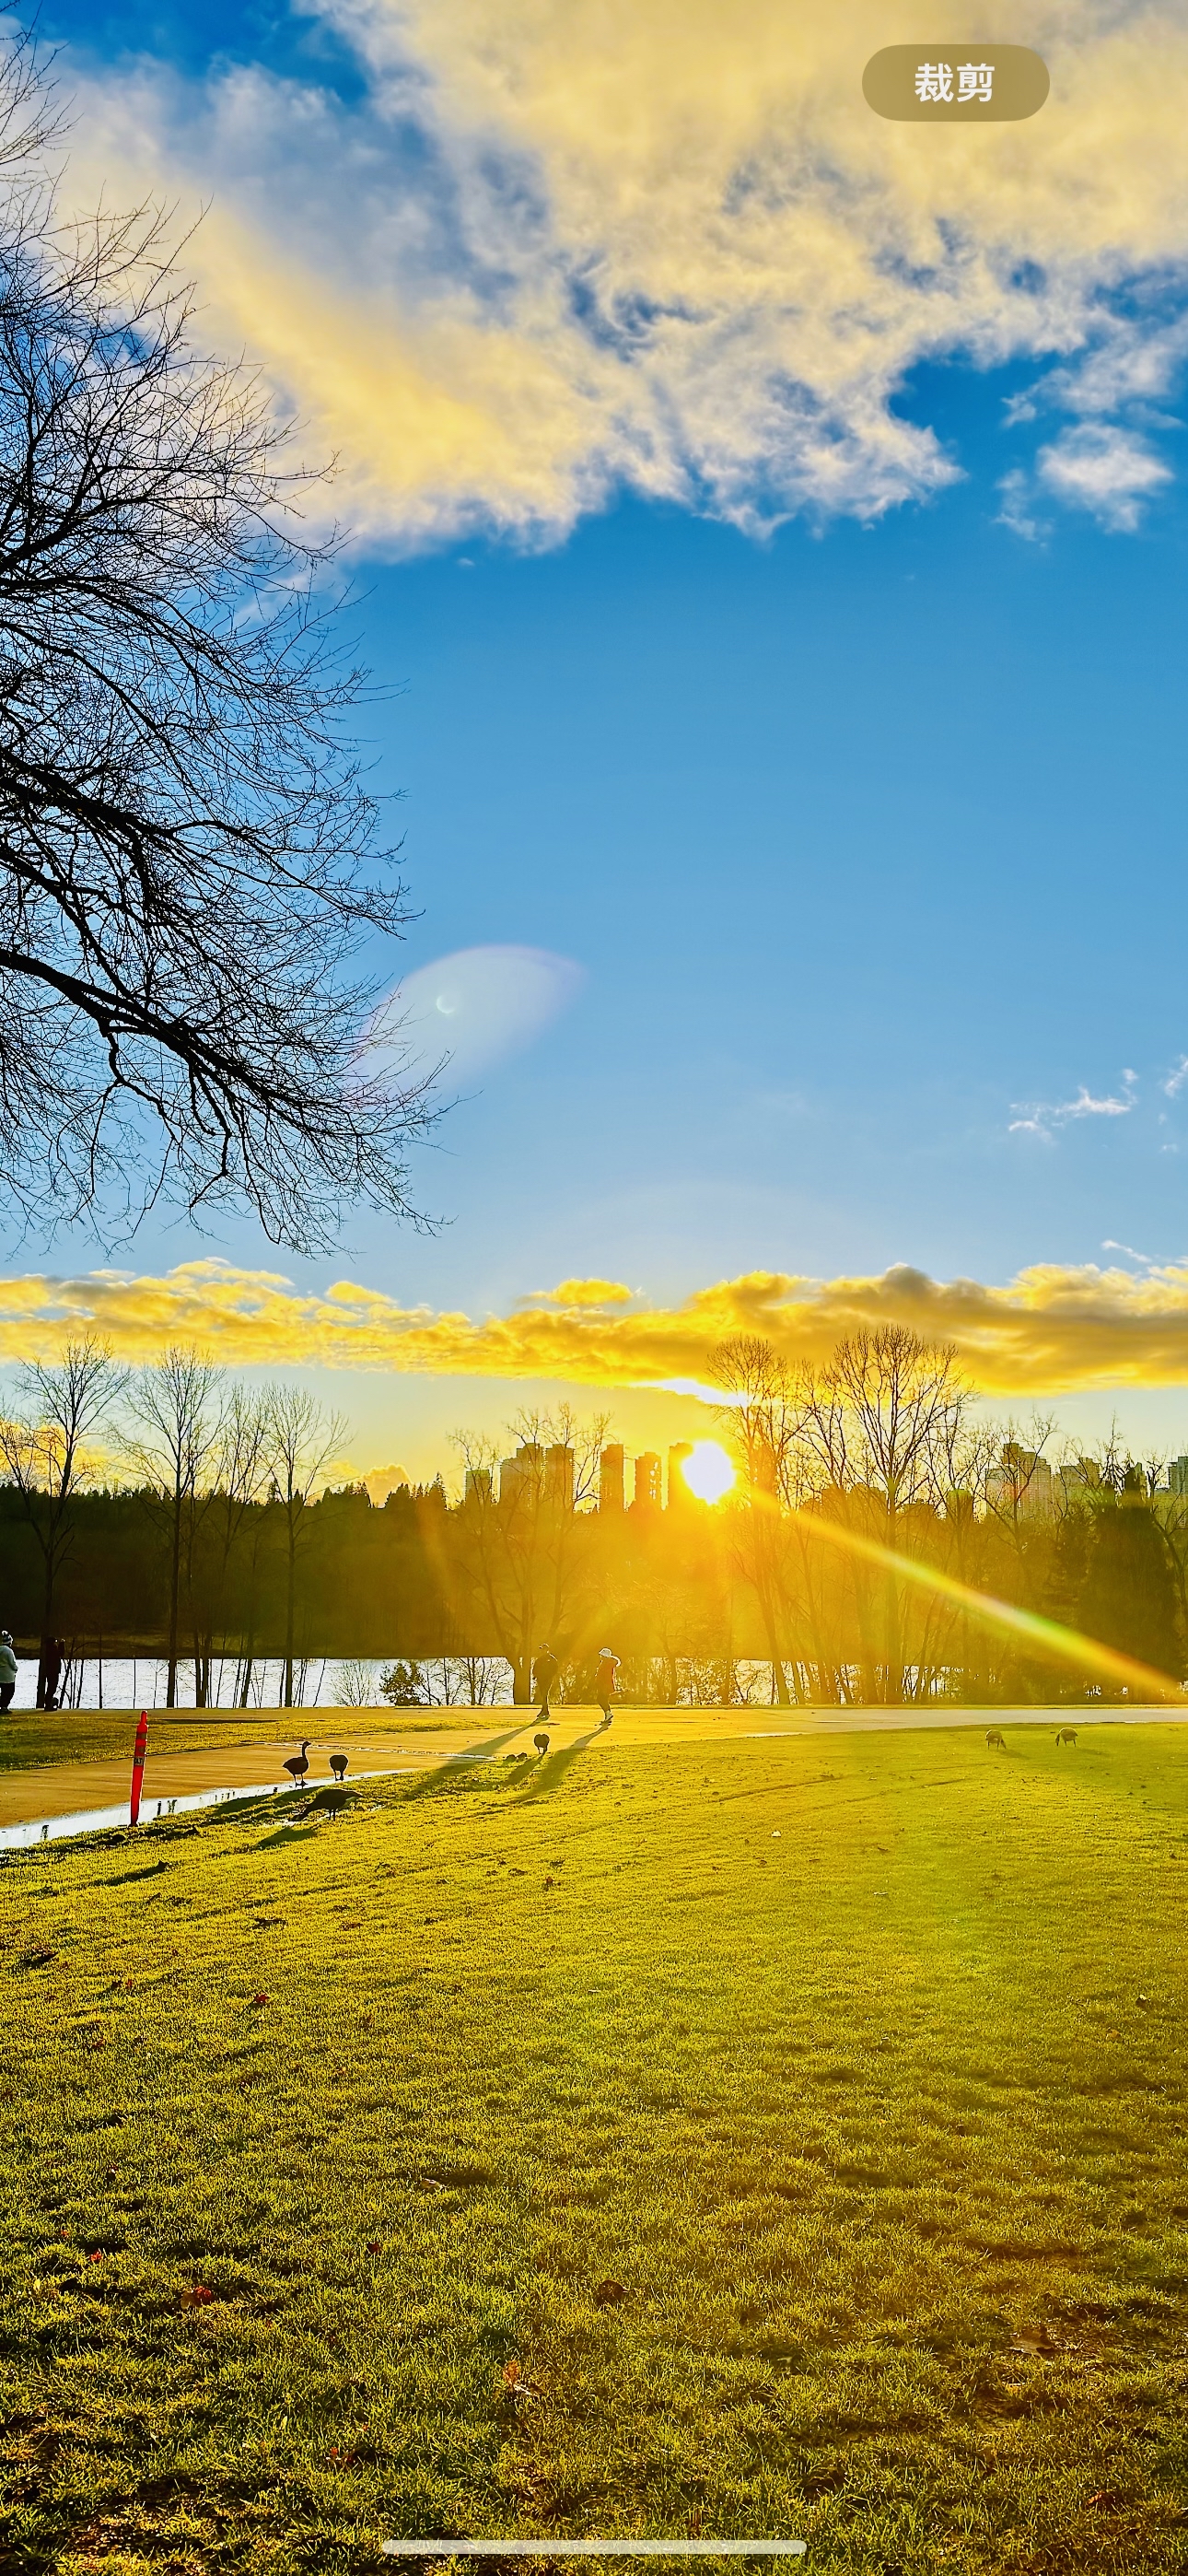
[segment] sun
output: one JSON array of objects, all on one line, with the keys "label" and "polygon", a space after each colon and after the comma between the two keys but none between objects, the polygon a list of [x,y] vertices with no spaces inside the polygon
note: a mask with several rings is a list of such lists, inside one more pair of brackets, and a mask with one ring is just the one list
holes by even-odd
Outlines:
[{"label": "sun", "polygon": [[694,1443],[689,1454],[681,1463],[681,1472],[692,1493],[699,1499],[709,1504],[716,1504],[730,1491],[736,1480],[736,1472],[724,1448],[717,1441],[701,1440]]}]

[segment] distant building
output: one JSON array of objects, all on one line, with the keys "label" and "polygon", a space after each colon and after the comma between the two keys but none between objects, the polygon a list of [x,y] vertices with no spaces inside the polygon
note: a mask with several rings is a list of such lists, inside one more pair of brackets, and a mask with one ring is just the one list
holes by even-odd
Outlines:
[{"label": "distant building", "polygon": [[625,1501],[625,1458],[623,1444],[610,1444],[601,1451],[599,1475],[599,1510],[605,1512],[622,1512]]},{"label": "distant building", "polygon": [[1001,1515],[1026,1519],[1043,1519],[1054,1517],[1056,1484],[1051,1467],[1041,1455],[1024,1449],[1017,1443],[1010,1441],[1004,1444],[999,1463],[988,1475],[986,1491],[988,1505]]},{"label": "distant building", "polygon": [[1169,1462],[1168,1471],[1168,1488],[1172,1494],[1181,1495],[1188,1493],[1188,1457],[1179,1457]]},{"label": "distant building", "polygon": [[549,1446],[544,1457],[544,1500],[550,1509],[560,1512],[572,1512],[574,1505],[575,1469],[573,1448],[567,1444],[557,1443]]},{"label": "distant building", "polygon": [[493,1470],[487,1466],[466,1470],[464,1499],[467,1505],[489,1505],[493,1497]]},{"label": "distant building", "polygon": [[637,1508],[659,1509],[661,1497],[661,1461],[658,1453],[645,1452],[637,1456],[634,1466],[634,1501]]},{"label": "distant building", "polygon": [[682,1441],[671,1445],[668,1452],[667,1503],[669,1511],[691,1506],[694,1500],[691,1490],[681,1470],[684,1462],[692,1453],[692,1442]]},{"label": "distant building", "polygon": [[535,1487],[538,1494],[543,1473],[544,1451],[539,1443],[522,1443],[513,1455],[502,1460],[500,1466],[500,1505],[505,1506],[520,1501],[528,1488],[528,1498],[532,1499],[531,1489]]}]

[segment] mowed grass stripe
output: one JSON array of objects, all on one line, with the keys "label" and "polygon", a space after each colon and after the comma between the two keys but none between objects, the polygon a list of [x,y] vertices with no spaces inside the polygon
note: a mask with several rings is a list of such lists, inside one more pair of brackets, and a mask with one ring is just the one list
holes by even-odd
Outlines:
[{"label": "mowed grass stripe", "polygon": [[363,2570],[389,2534],[805,2535],[814,2568],[1176,2568],[1186,2563],[1183,1871],[1188,1864],[1188,1752],[1173,1729],[1086,1732],[1074,1754],[1029,1730],[996,1756],[973,1734],[628,1749],[607,1740],[556,1767],[452,1770],[363,1792],[342,1820],[215,1816],[187,1836],[26,1855],[0,1875],[6,1976],[3,2247],[7,2529],[22,2568]]}]

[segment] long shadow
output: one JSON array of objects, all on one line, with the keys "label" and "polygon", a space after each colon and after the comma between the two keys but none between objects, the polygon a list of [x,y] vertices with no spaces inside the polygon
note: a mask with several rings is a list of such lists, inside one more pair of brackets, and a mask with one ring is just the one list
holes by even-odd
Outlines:
[{"label": "long shadow", "polygon": [[[474,1765],[480,1748],[472,1745],[429,1772],[412,1788],[403,1793],[397,1803],[414,1803],[423,1798],[446,1793],[455,1786],[464,1769]],[[524,1731],[533,1713],[529,1712],[516,1726],[499,1736],[484,1736],[481,1740],[482,1753],[496,1753]]]},{"label": "long shadow", "polygon": [[521,1803],[527,1803],[541,1795],[550,1794],[558,1787],[566,1772],[579,1755],[601,1736],[604,1730],[600,1725],[548,1756],[530,1773],[518,1795]]}]

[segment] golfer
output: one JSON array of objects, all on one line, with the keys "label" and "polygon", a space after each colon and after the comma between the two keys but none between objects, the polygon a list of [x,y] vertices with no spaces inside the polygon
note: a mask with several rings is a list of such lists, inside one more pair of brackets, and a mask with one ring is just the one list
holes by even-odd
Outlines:
[{"label": "golfer", "polygon": [[620,1658],[610,1650],[605,1648],[600,1650],[594,1685],[595,1700],[602,1710],[602,1726],[609,1726],[612,1721],[612,1713],[610,1702],[614,1694]]},{"label": "golfer", "polygon": [[549,1698],[559,1670],[558,1660],[547,1641],[537,1654],[535,1661],[535,1685],[540,1697],[539,1715],[543,1719],[550,1715]]}]

